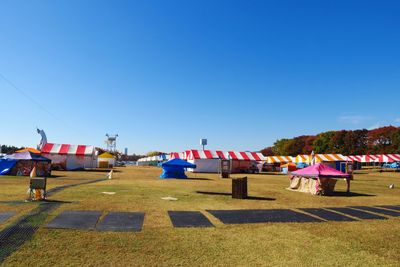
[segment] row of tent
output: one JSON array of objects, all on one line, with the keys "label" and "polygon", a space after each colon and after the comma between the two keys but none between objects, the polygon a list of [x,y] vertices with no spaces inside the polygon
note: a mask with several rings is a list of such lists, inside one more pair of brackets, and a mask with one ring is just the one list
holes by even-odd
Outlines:
[{"label": "row of tent", "polygon": [[176,158],[185,160],[204,159],[223,159],[244,160],[263,161],[265,158],[261,153],[257,152],[243,152],[231,151],[225,152],[217,150],[216,151],[208,150],[195,150],[187,150],[184,152],[178,153],[180,152],[172,152],[168,154],[161,154],[157,156],[146,157],[138,160],[138,162],[142,162],[163,161]]},{"label": "row of tent", "polygon": [[[239,160],[262,161],[271,164],[277,163],[282,164],[290,162],[299,163],[308,163],[312,160],[310,155],[299,155],[295,157],[291,156],[264,156],[258,152],[241,152],[231,151],[225,152],[217,150],[216,151],[208,150],[196,150],[192,149],[184,152],[172,152],[168,154],[162,154],[158,156],[147,157],[139,159],[138,162],[149,162],[156,161],[161,162],[175,158],[179,158],[184,160],[207,159],[228,159]],[[400,154],[365,155],[345,156],[341,154],[315,154],[314,157],[315,163],[341,161],[354,161],[362,163],[371,163],[375,162],[380,163],[395,162],[400,161]]]},{"label": "row of tent", "polygon": [[[182,152],[173,152],[166,154],[138,159],[138,165],[144,165],[157,166],[159,162],[164,162],[168,160],[178,158],[197,165],[197,169],[188,169],[189,171],[198,172],[219,172],[220,159],[230,159],[232,163],[232,172],[245,172],[257,166],[260,171],[259,162],[271,166],[271,171],[282,171],[286,163],[292,163],[296,164],[297,168],[302,168],[311,164],[326,163],[339,171],[345,168],[345,162],[353,162],[357,163],[355,169],[361,168],[361,163],[376,162],[383,163],[400,161],[400,154],[367,155],[349,156],[345,156],[341,154],[315,154],[312,160],[311,155],[299,155],[295,157],[289,156],[264,156],[258,152],[244,152],[212,150],[197,150],[193,149]],[[302,163],[305,166],[299,167]],[[286,171],[290,171],[288,168]]]},{"label": "row of tent", "polygon": [[11,155],[5,155],[0,160],[0,173],[3,175],[7,174],[11,175],[24,176],[28,175],[34,166],[36,166],[36,171],[38,176],[49,176],[52,169],[61,170],[76,170],[92,168],[112,168],[115,164],[115,157],[111,154],[107,152],[98,155],[98,153],[94,146],[79,145],[61,144],[48,143],[43,146],[41,151],[31,148],[21,150]]}]

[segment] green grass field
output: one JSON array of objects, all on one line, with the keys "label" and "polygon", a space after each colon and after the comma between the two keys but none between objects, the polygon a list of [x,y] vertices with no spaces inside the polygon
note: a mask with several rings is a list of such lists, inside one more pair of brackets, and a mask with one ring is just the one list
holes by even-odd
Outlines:
[{"label": "green grass field", "polygon": [[[341,196],[320,197],[286,190],[288,183],[288,175],[271,175],[261,174],[248,176],[249,195],[256,199],[237,200],[224,193],[229,193],[231,188],[231,179],[222,179],[214,174],[189,174],[191,179],[183,180],[169,179],[165,180],[159,179],[161,169],[150,167],[128,167],[115,169],[114,179],[86,185],[71,187],[53,195],[50,199],[71,202],[62,205],[46,218],[47,223],[63,210],[138,211],[146,212],[143,230],[138,233],[123,233],[65,230],[53,230],[41,228],[35,233],[34,237],[4,261],[3,266],[33,265],[38,266],[97,266],[101,265],[122,266],[283,266],[293,265],[302,266],[400,266],[400,218],[392,218],[383,221],[366,220],[354,222],[294,223],[277,223],[234,225],[224,225],[204,210],[210,209],[256,209],[320,207],[358,205],[400,204],[399,188],[389,189],[388,185],[393,183],[400,187],[400,173],[388,172],[381,173],[371,170],[362,171],[356,174],[352,186],[352,192],[359,194],[351,197]],[[0,177],[0,211],[17,211],[18,215],[0,225],[2,229],[35,207],[37,203],[17,204],[13,203],[25,199],[28,185],[28,177]],[[207,229],[191,228],[173,228],[167,213],[168,210],[193,210],[203,212],[216,227]],[[107,173],[93,171],[89,172],[52,172],[59,177],[48,179],[49,188],[103,178]],[[347,184],[343,181],[338,181],[336,191],[344,191]],[[168,201],[160,199],[167,196],[176,197],[178,201]],[[114,195],[104,195],[104,191],[117,193]],[[220,194],[205,194],[200,192],[222,193]]]}]

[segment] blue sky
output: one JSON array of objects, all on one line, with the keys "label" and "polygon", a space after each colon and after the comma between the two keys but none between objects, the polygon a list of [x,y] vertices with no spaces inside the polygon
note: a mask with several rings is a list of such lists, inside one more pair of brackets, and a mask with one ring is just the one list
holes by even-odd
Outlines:
[{"label": "blue sky", "polygon": [[0,143],[29,146],[37,145],[39,138],[34,127],[44,128],[50,142],[104,146],[104,133],[119,133],[118,148],[128,147],[130,153],[144,153],[152,150],[175,151],[199,147],[199,138],[209,138],[209,149],[238,150],[258,150],[273,143],[276,139],[330,130],[368,128],[391,124],[400,126],[400,15],[400,1],[204,1],[16,1],[0,2],[0,74],[16,86],[17,90],[0,76],[0,93],[2,116]]}]

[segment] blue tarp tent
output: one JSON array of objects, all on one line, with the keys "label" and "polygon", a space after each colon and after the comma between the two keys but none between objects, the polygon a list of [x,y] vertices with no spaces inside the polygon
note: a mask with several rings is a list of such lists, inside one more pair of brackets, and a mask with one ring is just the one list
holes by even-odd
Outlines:
[{"label": "blue tarp tent", "polygon": [[46,177],[51,175],[51,160],[40,155],[41,154],[37,154],[27,151],[22,152],[18,152],[11,155],[6,156],[0,160],[0,175],[8,175],[25,176],[29,176],[33,168],[36,167],[36,172],[39,177],[44,176]]},{"label": "blue tarp tent", "polygon": [[4,175],[8,174],[15,165],[16,165],[17,161],[18,160],[12,159],[0,159],[0,175]]},{"label": "blue tarp tent", "polygon": [[297,169],[302,169],[308,167],[309,165],[305,163],[298,163],[296,166]]},{"label": "blue tarp tent", "polygon": [[175,158],[161,164],[161,166],[163,169],[163,171],[160,177],[161,178],[177,178],[184,179],[188,177],[185,174],[185,168],[196,168],[196,165],[180,159],[176,158]]}]

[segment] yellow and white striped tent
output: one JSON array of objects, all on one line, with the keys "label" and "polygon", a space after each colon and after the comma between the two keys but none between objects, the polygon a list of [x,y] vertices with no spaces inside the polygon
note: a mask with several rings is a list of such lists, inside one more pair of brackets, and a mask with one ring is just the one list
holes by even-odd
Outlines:
[{"label": "yellow and white striped tent", "polygon": [[316,163],[327,162],[343,161],[347,161],[347,157],[342,155],[343,154],[316,154],[315,157],[315,161]]},{"label": "yellow and white striped tent", "polygon": [[268,161],[266,162],[270,164],[279,163],[284,163],[293,162],[294,158],[295,157],[287,156],[268,156],[266,161]]},{"label": "yellow and white striped tent", "polygon": [[299,155],[295,157],[294,160],[295,163],[305,163],[309,164],[310,162],[310,155]]},{"label": "yellow and white striped tent", "polygon": [[[343,161],[347,161],[347,157],[342,155],[343,154],[316,154],[314,155],[315,159],[315,163],[328,162]],[[294,162],[299,163],[305,163],[310,164],[311,162],[311,156],[309,155],[299,155],[295,158]]]}]

